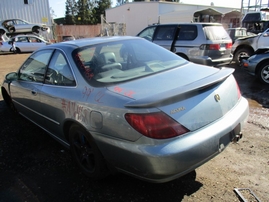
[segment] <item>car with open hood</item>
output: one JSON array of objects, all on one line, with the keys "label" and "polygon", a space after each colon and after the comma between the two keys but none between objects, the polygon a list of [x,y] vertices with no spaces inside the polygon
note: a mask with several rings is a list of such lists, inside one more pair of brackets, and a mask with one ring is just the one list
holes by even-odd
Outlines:
[{"label": "car with open hood", "polygon": [[48,28],[45,24],[35,23],[31,23],[21,19],[5,19],[7,20],[0,21],[0,35],[7,34],[14,34],[27,33],[31,33],[38,34],[42,31],[47,31],[48,29]]}]

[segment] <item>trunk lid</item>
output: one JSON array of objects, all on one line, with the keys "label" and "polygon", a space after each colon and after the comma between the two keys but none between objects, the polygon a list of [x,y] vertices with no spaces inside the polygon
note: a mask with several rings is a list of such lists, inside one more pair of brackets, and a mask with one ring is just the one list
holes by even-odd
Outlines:
[{"label": "trunk lid", "polygon": [[176,120],[182,125],[192,131],[204,126],[224,116],[229,110],[235,106],[238,101],[238,91],[235,79],[232,75],[234,69],[226,68],[219,69],[210,67],[201,66],[196,64],[188,63],[187,65],[158,74],[136,80],[126,83],[119,84],[115,86],[108,87],[108,90],[128,97],[133,100],[125,104],[125,107],[130,109],[141,108],[157,108]]}]

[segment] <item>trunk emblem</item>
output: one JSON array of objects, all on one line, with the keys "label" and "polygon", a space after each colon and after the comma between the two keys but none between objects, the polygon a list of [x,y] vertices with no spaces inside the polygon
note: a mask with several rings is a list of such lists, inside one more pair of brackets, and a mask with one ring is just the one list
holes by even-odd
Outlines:
[{"label": "trunk emblem", "polygon": [[220,97],[219,94],[215,94],[217,95],[214,95],[214,97],[217,103],[218,102],[220,101]]},{"label": "trunk emblem", "polygon": [[185,107],[179,107],[179,108],[171,110],[170,113],[170,114],[174,114],[179,112],[185,110]]}]

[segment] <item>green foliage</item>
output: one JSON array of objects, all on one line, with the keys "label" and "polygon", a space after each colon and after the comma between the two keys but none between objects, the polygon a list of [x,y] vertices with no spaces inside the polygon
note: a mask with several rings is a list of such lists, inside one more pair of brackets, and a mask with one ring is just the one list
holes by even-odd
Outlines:
[{"label": "green foliage", "polygon": [[111,7],[111,1],[109,0],[66,0],[66,2],[65,23],[71,25],[71,24],[88,25],[97,24],[101,22],[101,14],[105,15],[105,10]]}]

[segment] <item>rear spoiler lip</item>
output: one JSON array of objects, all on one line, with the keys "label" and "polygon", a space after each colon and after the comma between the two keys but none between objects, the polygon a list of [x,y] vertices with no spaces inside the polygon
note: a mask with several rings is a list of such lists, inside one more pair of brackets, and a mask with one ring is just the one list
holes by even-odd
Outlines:
[{"label": "rear spoiler lip", "polygon": [[202,89],[208,86],[210,86],[224,80],[228,77],[235,71],[233,68],[229,68],[223,67],[224,68],[220,68],[220,70],[214,74],[191,83],[168,91],[144,98],[136,100],[131,101],[125,104],[126,109],[127,108],[138,108],[155,107],[160,105],[171,99],[179,98],[183,94]]}]

